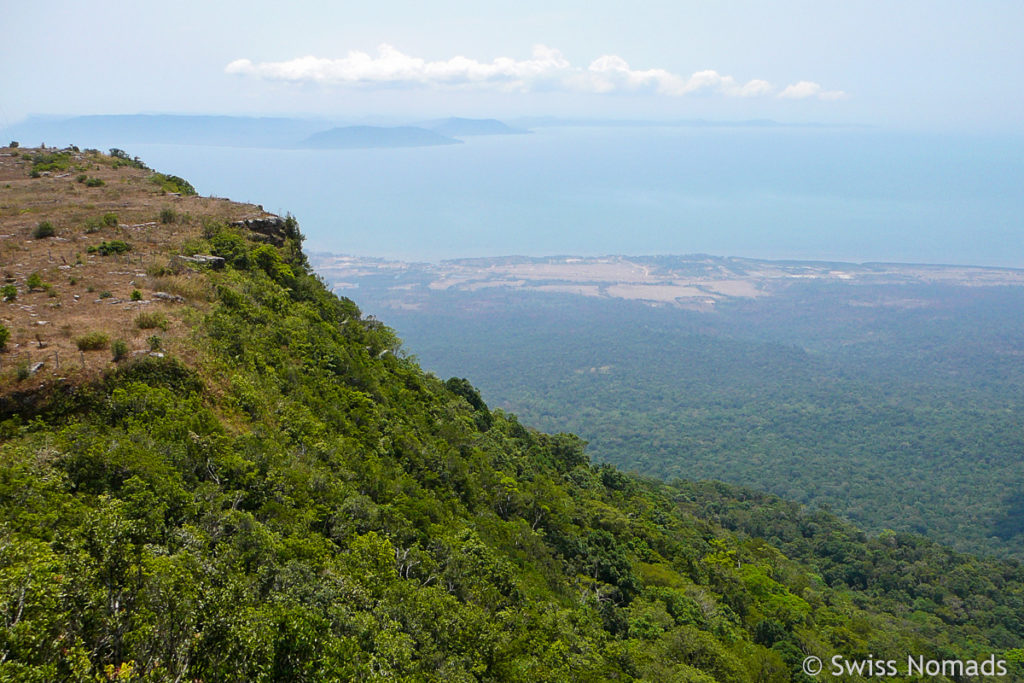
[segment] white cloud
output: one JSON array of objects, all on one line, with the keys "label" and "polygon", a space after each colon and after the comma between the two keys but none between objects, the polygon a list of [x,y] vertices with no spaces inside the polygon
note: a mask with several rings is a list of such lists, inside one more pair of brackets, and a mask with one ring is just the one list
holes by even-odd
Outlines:
[{"label": "white cloud", "polygon": [[[757,78],[740,84],[734,77],[711,70],[698,71],[687,77],[662,69],[633,69],[626,60],[616,55],[604,55],[594,60],[585,68],[573,65],[556,49],[541,45],[535,46],[529,59],[519,60],[501,56],[488,63],[461,56],[441,61],[429,61],[402,53],[391,45],[383,44],[378,49],[376,57],[362,51],[351,51],[343,58],[331,59],[308,56],[281,62],[255,63],[247,59],[235,60],[226,66],[225,73],[281,81],[370,88],[391,87],[418,87],[472,89],[489,89],[521,92],[555,90],[594,93],[650,93],[673,96],[703,93],[746,98],[776,95],[777,89],[771,83]],[[829,100],[845,97],[841,91],[825,91],[816,83],[801,81],[778,92],[778,97],[794,99],[813,97]]]},{"label": "white cloud", "polygon": [[801,99],[816,98],[822,100],[832,101],[847,98],[846,92],[840,91],[825,91],[820,84],[809,81],[802,81],[788,86],[777,96],[784,99]]}]

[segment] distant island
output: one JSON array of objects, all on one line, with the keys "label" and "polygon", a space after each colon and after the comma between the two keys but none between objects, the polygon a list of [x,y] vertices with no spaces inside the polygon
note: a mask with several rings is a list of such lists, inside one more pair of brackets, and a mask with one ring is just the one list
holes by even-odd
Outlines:
[{"label": "distant island", "polygon": [[512,127],[496,119],[478,119],[451,117],[444,119],[428,122],[422,125],[439,134],[455,137],[470,136],[510,135],[527,134],[528,130]]},{"label": "distant island", "polygon": [[167,144],[288,149],[300,148],[341,149],[411,147],[461,144],[459,137],[521,134],[530,132],[492,118],[480,119],[455,117],[401,125],[384,125],[375,121],[349,122],[311,118],[261,117],[158,114],[118,114],[67,117],[33,116],[0,131],[0,135],[34,144],[63,145],[71,142],[100,148],[119,147],[128,144]]}]

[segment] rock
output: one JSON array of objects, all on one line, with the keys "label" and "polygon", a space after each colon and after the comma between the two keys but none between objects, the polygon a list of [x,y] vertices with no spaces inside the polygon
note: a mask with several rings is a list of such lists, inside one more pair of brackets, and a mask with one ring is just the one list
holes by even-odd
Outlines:
[{"label": "rock", "polygon": [[164,292],[154,292],[152,296],[155,299],[177,303],[183,303],[185,300],[182,296],[176,295]]},{"label": "rock", "polygon": [[172,258],[172,267],[176,265],[181,266],[208,266],[214,269],[219,269],[223,267],[225,263],[225,258],[211,255],[196,254],[192,256],[187,256],[177,255]]},{"label": "rock", "polygon": [[254,240],[266,242],[278,247],[283,246],[286,239],[298,237],[298,231],[294,221],[271,215],[265,217],[241,220],[232,222],[232,226],[246,229],[253,233],[251,236]]},{"label": "rock", "polygon": [[30,366],[29,371],[29,375],[33,375],[41,369],[46,363],[41,361]]}]

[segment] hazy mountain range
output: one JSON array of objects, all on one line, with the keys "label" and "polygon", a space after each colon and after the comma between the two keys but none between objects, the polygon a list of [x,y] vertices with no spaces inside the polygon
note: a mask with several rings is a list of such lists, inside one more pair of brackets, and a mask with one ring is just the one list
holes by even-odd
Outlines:
[{"label": "hazy mountain range", "polygon": [[186,144],[237,147],[303,148],[354,148],[411,147],[458,144],[460,136],[506,135],[529,132],[492,119],[446,118],[399,126],[389,125],[354,125],[320,119],[197,115],[140,114],[136,115],[98,115],[67,117],[31,117],[0,132],[2,136],[29,144],[46,144],[53,147],[71,144],[104,147],[137,144]]}]

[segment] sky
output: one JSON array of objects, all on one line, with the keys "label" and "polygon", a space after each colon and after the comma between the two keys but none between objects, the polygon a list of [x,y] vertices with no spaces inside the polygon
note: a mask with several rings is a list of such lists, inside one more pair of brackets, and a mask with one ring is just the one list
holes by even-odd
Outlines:
[{"label": "sky", "polygon": [[1018,0],[881,2],[678,0],[645,2],[522,0],[511,4],[449,0],[392,2],[230,2],[118,3],[108,1],[31,3],[0,0],[6,30],[0,45],[0,129],[33,114],[185,113],[313,116],[356,120],[364,116],[400,120],[439,116],[551,116],[668,119],[703,118],[733,120],[767,118],[785,122],[847,123],[908,129],[1024,133],[1024,4]]}]

